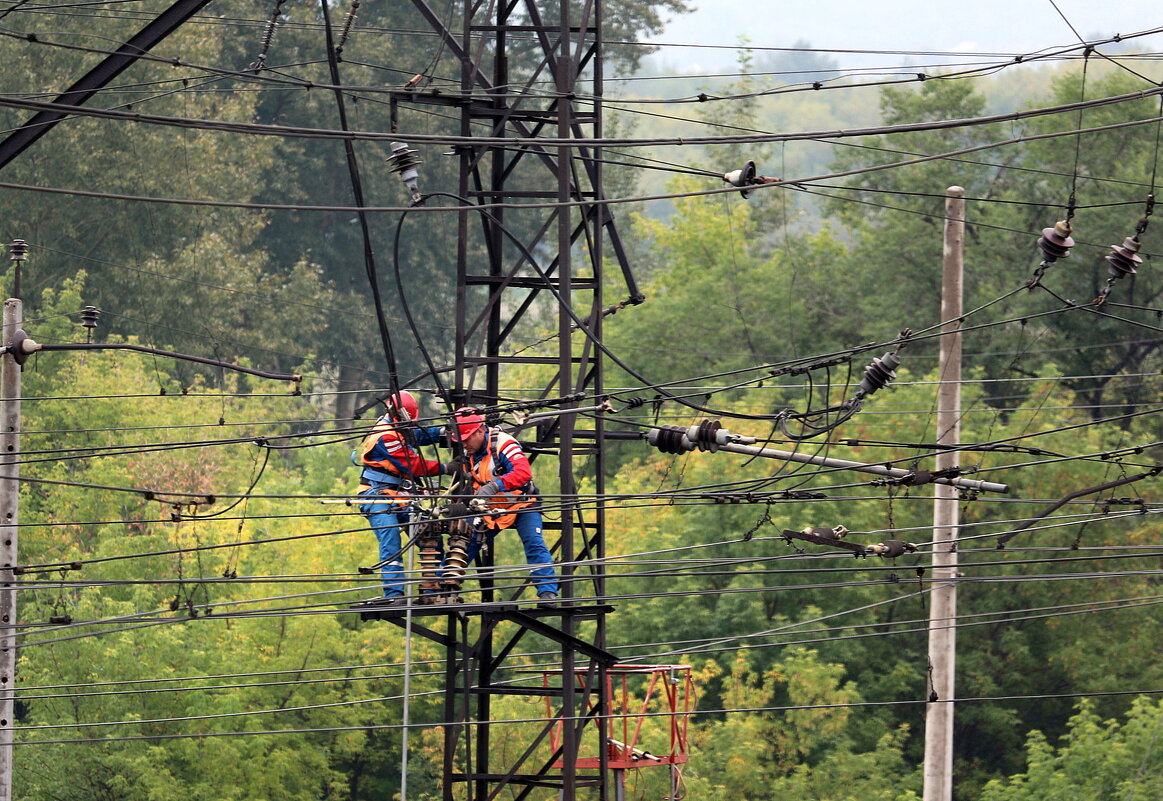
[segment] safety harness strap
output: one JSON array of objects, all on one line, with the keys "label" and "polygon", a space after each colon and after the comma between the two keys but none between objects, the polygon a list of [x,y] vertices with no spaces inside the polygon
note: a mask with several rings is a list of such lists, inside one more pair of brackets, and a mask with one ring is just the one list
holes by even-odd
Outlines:
[{"label": "safety harness strap", "polygon": [[369,466],[365,466],[361,474],[361,481],[367,483],[375,482],[381,484],[386,484],[394,486],[400,485],[403,481],[401,477]]}]

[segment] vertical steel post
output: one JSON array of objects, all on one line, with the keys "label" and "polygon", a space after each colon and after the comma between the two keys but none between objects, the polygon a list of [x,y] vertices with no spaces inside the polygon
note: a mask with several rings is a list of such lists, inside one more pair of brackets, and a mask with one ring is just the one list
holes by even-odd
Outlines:
[{"label": "vertical steel post", "polygon": [[[409,89],[399,101],[448,106],[459,111],[461,136],[520,137],[515,147],[459,146],[460,174],[457,193],[464,207],[478,203],[488,208],[480,217],[463,207],[458,213],[455,382],[455,405],[487,406],[507,399],[500,386],[507,365],[552,364],[557,368],[546,394],[602,396],[602,356],[591,341],[576,347],[575,317],[589,317],[590,334],[601,338],[601,253],[607,240],[623,267],[631,297],[639,297],[609,211],[603,207],[602,177],[596,151],[582,145],[601,134],[601,0],[528,0],[517,17],[518,2],[465,2],[459,32],[425,0],[411,0],[450,54],[461,62],[461,94]],[[492,626],[485,623],[470,642],[467,627],[451,632],[447,647],[466,649],[470,656],[448,662],[446,681],[448,724],[445,730],[444,799],[453,801],[453,785],[465,785],[465,801],[484,801],[504,785],[523,786],[521,799],[535,787],[560,787],[562,799],[576,799],[579,785],[598,788],[595,801],[605,801],[614,794],[604,753],[595,778],[576,765],[585,726],[595,726],[603,743],[609,726],[604,694],[605,656],[597,660],[586,688],[565,680],[561,689],[562,751],[533,767],[534,746],[511,767],[499,766],[490,746],[492,677],[521,633],[504,633],[511,645],[497,647]],[[564,602],[550,613],[537,612],[536,621],[560,615],[562,674],[571,678],[584,659],[595,660],[590,644],[605,652],[604,609],[582,608],[583,598],[604,599],[602,568],[594,566],[604,555],[602,511],[598,508],[592,521],[570,498],[576,493],[579,456],[595,457],[586,467],[597,470],[598,493],[603,491],[602,423],[590,431],[567,412],[554,425],[527,431],[538,438],[530,454],[548,460],[556,453],[560,491],[566,500],[561,523],[551,520],[547,527],[561,530],[558,554]],[[526,354],[519,322],[531,310],[556,320],[557,354]],[[487,603],[506,600],[489,578],[481,578],[481,600]],[[583,590],[571,565],[584,555],[589,573]],[[596,621],[579,641],[575,615]],[[553,92],[549,99],[537,85],[548,74],[553,74]],[[594,92],[577,92],[583,68],[586,81],[593,76]],[[557,202],[545,211],[523,201],[537,198]],[[478,223],[483,232],[483,248],[469,240]],[[573,145],[538,145],[535,140],[553,137]],[[514,43],[520,45],[522,57],[509,62]],[[547,308],[557,292],[561,303]]]},{"label": "vertical steel post", "polygon": [[[17,616],[14,568],[17,564],[21,381],[21,369],[10,352],[0,357],[0,508],[0,801],[10,801],[12,796],[13,756],[15,717],[16,620]],[[12,298],[5,301],[3,315],[3,343],[10,343],[22,322],[22,301]]]},{"label": "vertical steel post", "polygon": [[[955,681],[957,540],[959,519],[958,492],[954,486],[935,484],[932,574],[933,588],[930,599],[929,650],[931,685],[926,717],[923,799],[927,801],[952,801],[953,732]],[[940,349],[937,427],[937,444],[955,446],[960,442],[961,322],[964,233],[964,188],[952,185],[947,190],[945,219],[941,319],[944,323]],[[955,451],[941,450],[935,459],[938,470],[957,466],[960,457]]]}]

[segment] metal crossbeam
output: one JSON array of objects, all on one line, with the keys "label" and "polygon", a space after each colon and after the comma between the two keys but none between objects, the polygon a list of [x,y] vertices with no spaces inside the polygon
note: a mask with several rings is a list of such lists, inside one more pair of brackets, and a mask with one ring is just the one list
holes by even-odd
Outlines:
[{"label": "metal crossbeam", "polygon": [[[55,104],[70,106],[82,105],[102,88],[142,57],[208,4],[212,0],[178,0],[51,102]],[[0,170],[6,166],[68,115],[62,111],[44,110],[36,114],[0,143]]]}]

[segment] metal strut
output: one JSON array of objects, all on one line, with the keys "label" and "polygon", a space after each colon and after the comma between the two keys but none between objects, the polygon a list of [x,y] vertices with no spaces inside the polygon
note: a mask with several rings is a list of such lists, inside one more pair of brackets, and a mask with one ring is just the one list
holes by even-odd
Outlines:
[{"label": "metal strut", "polygon": [[[212,0],[178,0],[122,45],[51,102],[63,106],[81,106],[97,92],[171,34],[200,10],[209,4]],[[0,143],[0,169],[2,169],[53,127],[68,116],[67,112],[44,110],[36,114]]]}]

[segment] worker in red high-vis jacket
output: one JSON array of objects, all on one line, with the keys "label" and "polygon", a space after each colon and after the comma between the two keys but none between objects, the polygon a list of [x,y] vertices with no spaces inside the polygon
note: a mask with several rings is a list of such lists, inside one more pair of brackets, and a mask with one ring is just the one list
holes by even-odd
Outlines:
[{"label": "worker in red high-vis jacket", "polygon": [[477,509],[489,512],[480,518],[483,530],[473,537],[467,552],[469,562],[475,557],[486,538],[489,544],[500,530],[515,528],[524,548],[527,564],[533,567],[531,577],[539,598],[543,604],[557,598],[559,589],[552,558],[542,535],[542,516],[529,461],[520,444],[515,438],[500,429],[486,426],[484,417],[474,409],[465,407],[455,413],[455,425],[449,432],[449,438],[462,444]]},{"label": "worker in red high-vis jacket", "polygon": [[459,470],[459,463],[445,465],[438,461],[426,459],[419,452],[419,446],[437,444],[442,434],[442,427],[420,427],[411,423],[419,418],[418,402],[411,392],[401,391],[386,399],[387,410],[353,454],[353,460],[362,467],[358,496],[368,499],[358,507],[368,521],[378,540],[384,598],[371,600],[367,605],[390,606],[404,603],[404,575],[402,558],[401,527],[407,525],[414,509],[412,492],[416,478],[443,475]]}]

